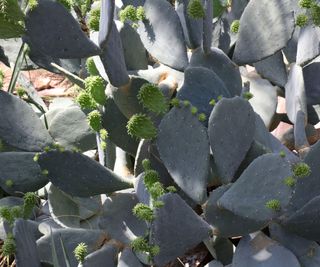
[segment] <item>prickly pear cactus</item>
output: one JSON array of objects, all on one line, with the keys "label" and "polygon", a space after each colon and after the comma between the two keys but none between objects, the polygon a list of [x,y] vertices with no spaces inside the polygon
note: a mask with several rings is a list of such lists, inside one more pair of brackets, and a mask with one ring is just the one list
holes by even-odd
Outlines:
[{"label": "prickly pear cactus", "polygon": [[[319,70],[320,50],[320,3],[316,0],[111,0],[88,1],[84,0],[0,0],[0,38],[10,40],[0,40],[0,60],[9,68],[12,64],[12,78],[8,69],[0,66],[0,266],[35,267],[45,266],[64,267],[143,267],[193,266],[220,267],[319,267],[320,217],[320,144],[319,140],[320,104]],[[71,96],[44,100],[20,70],[31,66],[42,68],[65,76],[74,85]]]}]

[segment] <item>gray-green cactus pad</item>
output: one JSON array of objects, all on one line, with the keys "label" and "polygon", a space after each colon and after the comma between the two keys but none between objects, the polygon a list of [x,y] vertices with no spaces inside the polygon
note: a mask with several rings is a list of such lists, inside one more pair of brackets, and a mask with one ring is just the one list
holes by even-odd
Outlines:
[{"label": "gray-green cactus pad", "polygon": [[36,153],[28,152],[4,152],[0,154],[0,185],[7,193],[14,194],[18,192],[32,192],[38,190],[48,183],[48,179],[46,176],[42,175],[41,170],[38,165],[33,159]]},{"label": "gray-green cactus pad", "polygon": [[145,47],[152,56],[156,58],[162,63],[178,70],[184,70],[188,63],[187,53],[181,24],[178,15],[170,3],[164,0],[155,1],[151,0],[146,0],[144,6],[146,20],[139,23],[138,33],[139,33],[141,40]]},{"label": "gray-green cactus pad", "polygon": [[154,257],[155,265],[162,266],[179,256],[183,255],[186,251],[193,248],[203,240],[209,237],[210,233],[210,226],[203,220],[176,194],[167,194],[160,198],[164,203],[164,207],[156,210],[155,215],[155,219],[152,224],[152,238],[154,243],[160,247],[160,253]]},{"label": "gray-green cactus pad", "polygon": [[131,154],[131,155],[135,155],[137,150],[138,144],[137,140],[133,139],[127,132],[127,128],[126,127],[128,120],[119,109],[112,98],[108,98],[105,105],[105,109],[102,115],[102,123],[103,127],[107,130],[110,140],[116,145],[125,151]]},{"label": "gray-green cactus pad", "polygon": [[96,266],[97,267],[101,266],[116,267],[117,265],[117,261],[118,249],[114,246],[110,244],[105,244],[103,247],[98,250],[97,250],[86,256],[84,262],[82,263],[82,267],[92,267]]},{"label": "gray-green cactus pad", "polygon": [[249,1],[250,0],[240,0],[236,1],[232,1],[231,6],[231,13],[233,20],[239,20]]},{"label": "gray-green cactus pad", "polygon": [[289,249],[297,258],[301,264],[301,266],[312,267],[316,267],[320,266],[320,246],[314,241],[308,240],[289,232],[284,228],[276,224],[269,225],[269,229],[272,239],[278,242],[282,245]]},{"label": "gray-green cactus pad", "polygon": [[235,98],[228,99],[224,98],[217,103],[211,114],[209,119],[208,132],[211,148],[219,174],[223,183],[229,183],[235,177],[233,177],[249,149],[253,141],[255,125],[255,114],[249,102],[239,97],[233,97]]},{"label": "gray-green cactus pad", "polygon": [[[49,208],[50,214],[55,221],[60,225],[64,227],[71,227],[80,228],[80,223],[81,219],[80,212],[80,208],[78,204],[69,196],[57,188],[55,186],[51,185],[48,191],[48,198]],[[60,204],[63,203],[63,205]]]},{"label": "gray-green cactus pad", "polygon": [[297,50],[297,45],[300,33],[300,27],[296,27],[295,29],[292,37],[288,42],[285,48],[282,50],[285,56],[289,63],[293,63],[296,62]]},{"label": "gray-green cactus pad", "polygon": [[[217,21],[213,23],[213,30],[212,43],[212,47],[216,47],[220,49],[225,53],[227,54],[229,51],[231,40],[228,30],[230,26],[228,20],[222,17],[217,20]],[[220,2],[220,0],[216,0],[215,2]]]},{"label": "gray-green cactus pad", "polygon": [[100,47],[104,47],[107,41],[112,30],[113,21],[114,17],[115,9],[115,1],[109,0],[102,0],[101,3],[100,12],[99,31],[99,35],[98,39]]},{"label": "gray-green cactus pad", "polygon": [[315,58],[320,54],[320,44],[319,46],[320,38],[320,31],[319,27],[315,27],[315,26],[310,24],[300,30],[300,32],[297,45],[297,51],[296,60],[297,64],[302,65],[303,65],[309,62]]},{"label": "gray-green cactus pad", "polygon": [[257,71],[262,77],[279,86],[284,87],[287,81],[287,72],[282,53],[281,51],[280,51],[269,57],[254,64],[252,65],[255,67]]},{"label": "gray-green cactus pad", "polygon": [[108,95],[112,95],[114,101],[118,107],[121,112],[129,119],[132,116],[137,113],[143,112],[143,109],[142,104],[139,103],[137,96],[142,85],[148,82],[148,81],[142,78],[135,76],[131,76],[130,79],[129,83],[124,86],[119,87],[115,87],[108,83],[107,90]]},{"label": "gray-green cactus pad", "polygon": [[83,151],[87,151],[96,147],[96,136],[95,134],[88,124],[86,115],[78,106],[74,106],[65,109],[59,112],[52,120],[49,127],[49,132],[54,139],[61,145],[67,149],[71,149],[75,147]]},{"label": "gray-green cactus pad", "polygon": [[304,81],[303,75],[302,68],[296,64],[292,64],[291,67],[289,75],[288,81],[285,87],[286,91],[286,108],[287,114],[289,118],[292,123],[296,123],[296,117],[299,110],[300,110],[305,114],[307,114],[307,106]]},{"label": "gray-green cactus pad", "polygon": [[27,13],[25,22],[26,28],[26,35],[27,41],[31,43],[33,47],[38,49],[43,53],[56,58],[83,58],[99,54],[100,50],[97,46],[88,39],[86,35],[81,29],[79,24],[73,17],[60,3],[47,0],[40,0],[35,8]]},{"label": "gray-green cactus pad", "polygon": [[32,266],[37,267],[41,266],[40,262],[40,258],[37,250],[36,239],[34,235],[32,227],[28,221],[20,219],[17,219],[14,224],[13,233],[15,240],[16,246],[15,259],[17,266],[26,267]]},{"label": "gray-green cactus pad", "polygon": [[146,230],[147,230],[147,226],[145,222],[140,220],[134,216],[132,210],[138,202],[138,200],[135,194],[131,192],[119,192],[107,198],[103,204],[103,210],[100,219],[99,224],[100,228],[106,231],[112,238],[117,240],[125,244],[128,244],[134,239],[138,236],[144,235]]},{"label": "gray-green cactus pad", "polygon": [[240,27],[233,57],[235,62],[240,65],[257,62],[274,54],[278,51],[286,46],[287,42],[291,39],[295,26],[295,22],[293,14],[293,8],[291,5],[291,0],[284,0],[280,1],[276,0],[253,0],[248,3],[240,19]]},{"label": "gray-green cactus pad", "polygon": [[[286,178],[292,176],[291,166],[288,161],[277,154],[265,154],[254,160],[227,192],[218,200],[218,204],[223,208],[227,209],[240,216],[257,221],[264,221],[266,222],[282,214],[289,202],[294,189],[284,183]],[[275,200],[279,201],[280,207],[274,210],[266,206],[267,202],[271,200]]]},{"label": "gray-green cactus pad", "polygon": [[[112,21],[112,25],[110,33],[108,39],[103,41],[103,46],[101,46],[102,52],[99,58],[95,57],[94,60],[96,66],[100,74],[104,79],[109,81],[113,86],[123,86],[129,82],[129,78],[126,67],[124,57],[122,44],[120,36],[114,21]],[[99,37],[97,32],[93,32],[90,36],[94,43],[98,44],[98,37]]]},{"label": "gray-green cactus pad", "polygon": [[311,174],[308,176],[297,179],[296,188],[291,201],[290,206],[296,210],[301,208],[311,200],[319,195],[320,187],[319,180],[320,162],[319,154],[320,150],[320,141],[313,145],[303,161],[310,166]]},{"label": "gray-green cactus pad", "polygon": [[41,154],[39,158],[38,162],[42,170],[48,170],[48,176],[50,181],[57,187],[71,196],[88,197],[104,193],[110,193],[119,190],[128,188],[132,186],[131,182],[124,179],[118,176],[110,170],[102,166],[97,162],[84,155],[75,152],[67,151],[63,152],[55,151],[49,151],[51,152]]},{"label": "gray-green cactus pad", "polygon": [[294,125],[294,134],[295,148],[298,150],[305,147],[309,146],[309,144],[306,136],[305,127],[307,119],[307,104],[305,90],[302,68],[296,64],[292,64],[291,67],[288,82],[285,87],[286,91],[286,108],[288,117]]},{"label": "gray-green cactus pad", "polygon": [[52,233],[44,236],[37,240],[37,247],[41,262],[53,263],[52,255],[52,251],[53,247],[52,240],[53,240],[55,248],[57,255],[58,262],[60,267],[67,267],[64,258],[63,249],[61,245],[61,240],[65,248],[66,254],[69,260],[71,266],[77,266],[77,261],[75,257],[73,252],[77,245],[82,242],[87,245],[87,250],[89,254],[99,248],[107,238],[106,234],[100,230],[78,229],[66,228],[64,229],[52,229]]},{"label": "gray-green cactus pad", "polygon": [[149,193],[145,186],[143,178],[144,178],[144,173],[143,173],[139,175],[135,181],[135,183],[134,187],[137,197],[140,200],[138,201],[147,205],[150,205],[151,203],[151,198]]},{"label": "gray-green cactus pad", "polygon": [[185,77],[183,86],[179,90],[177,94],[177,98],[184,100],[188,100],[194,106],[198,108],[198,113],[205,113],[208,119],[213,107],[208,103],[213,99],[217,100],[219,96],[227,97],[231,97],[231,96],[222,80],[212,71],[206,68],[202,67],[190,67],[185,70]]},{"label": "gray-green cactus pad", "polygon": [[190,1],[191,0],[178,0],[176,6],[176,11],[180,19],[187,46],[191,49],[194,49],[198,48],[201,44],[202,38],[203,20],[201,19],[197,19],[191,18],[187,12],[187,8]]},{"label": "gray-green cactus pad", "polygon": [[28,55],[31,60],[38,66],[47,70],[54,73],[62,73],[50,64],[54,63],[74,74],[79,74],[81,67],[81,59],[65,59],[55,58],[45,54],[36,48],[33,48],[31,43],[27,44],[29,45],[30,51]]},{"label": "gray-green cactus pad", "polygon": [[121,253],[119,259],[117,267],[129,267],[133,266],[134,267],[144,267],[135,255],[130,248],[125,248]]},{"label": "gray-green cactus pad", "polygon": [[124,55],[126,66],[128,70],[135,70],[148,69],[148,62],[147,53],[145,48],[142,43],[139,34],[127,23],[122,24],[117,24],[121,39],[123,48]]},{"label": "gray-green cactus pad", "polygon": [[275,115],[278,101],[277,96],[277,87],[273,86],[270,82],[257,76],[251,76],[247,78],[250,83],[250,92],[254,95],[249,101],[255,112],[260,115],[260,116],[264,122],[265,126],[270,129],[274,120]]},{"label": "gray-green cactus pad", "polygon": [[320,68],[320,57],[317,57],[317,58],[303,68],[303,74],[305,87],[305,91],[307,99],[307,103],[310,105],[315,105],[320,103],[320,90],[319,81],[320,83],[318,72],[319,74]]},{"label": "gray-green cactus pad", "polygon": [[12,146],[19,149],[29,151],[39,151],[43,150],[46,146],[50,145],[53,141],[51,137],[36,114],[28,104],[22,100],[10,94],[0,90],[0,137],[3,141]]},{"label": "gray-green cactus pad", "polygon": [[201,48],[197,48],[192,54],[190,61],[190,65],[195,67],[199,67],[201,66],[210,69],[215,72],[224,83],[229,91],[231,96],[240,95],[242,88],[241,75],[240,77],[239,67],[232,61],[228,57],[223,51],[217,48],[211,48],[211,53],[205,53]]},{"label": "gray-green cactus pad", "polygon": [[241,174],[252,162],[254,160],[258,157],[264,154],[269,153],[272,151],[267,147],[266,147],[258,141],[254,140],[244,159],[238,169],[235,175],[235,178],[238,178]]},{"label": "gray-green cactus pad", "polygon": [[261,229],[267,224],[258,220],[254,220],[239,216],[235,214],[228,210],[224,209],[218,205],[218,201],[222,195],[231,187],[231,183],[230,185],[224,185],[212,191],[208,200],[205,206],[204,212],[205,220],[213,226],[213,233],[216,235],[226,237],[230,237],[246,235]]},{"label": "gray-green cactus pad", "polygon": [[232,267],[273,267],[277,266],[282,267],[286,266],[295,267],[301,267],[296,257],[287,249],[276,242],[269,238],[261,232],[247,236],[246,236],[241,239],[236,249],[232,264]]},{"label": "gray-green cactus pad", "polygon": [[157,150],[156,145],[150,140],[144,139],[140,141],[140,142],[135,160],[134,172],[136,177],[137,176],[144,172],[143,166],[142,165],[142,161],[145,159],[149,159],[151,164],[151,168],[155,170],[159,173],[159,179],[162,184],[166,186],[172,185],[173,181],[171,177],[163,163],[160,159],[159,153]]},{"label": "gray-green cactus pad", "polygon": [[291,217],[285,219],[282,223],[287,230],[307,239],[311,240],[320,241],[320,230],[319,225],[318,214],[320,214],[320,195],[311,200],[305,205],[300,209],[295,212]]},{"label": "gray-green cactus pad", "polygon": [[285,152],[286,158],[286,159],[292,163],[299,161],[299,158],[285,146],[274,136],[267,130],[261,118],[258,114],[256,114],[255,119],[255,123],[256,127],[255,129],[254,140],[261,144],[274,153],[280,153],[281,151]]},{"label": "gray-green cactus pad", "polygon": [[216,259],[222,263],[222,264],[226,265],[231,264],[234,253],[234,246],[232,242],[228,238],[216,237],[213,243],[213,247],[216,252]]},{"label": "gray-green cactus pad", "polygon": [[157,146],[160,156],[169,173],[180,188],[191,198],[198,203],[203,203],[206,199],[206,192],[207,180],[209,169],[209,143],[206,129],[197,118],[197,115],[192,115],[189,107],[182,107],[180,108],[173,108],[170,112],[165,115],[160,124],[158,129]]},{"label": "gray-green cactus pad", "polygon": [[[99,213],[102,207],[100,197],[101,196],[86,198],[71,197],[57,188],[53,185],[51,185],[48,192],[48,198],[49,208],[50,214],[55,221],[60,225],[64,227],[73,227],[80,228],[81,223],[87,227],[92,228],[90,220],[92,218]],[[63,205],[60,204],[63,203]]]}]

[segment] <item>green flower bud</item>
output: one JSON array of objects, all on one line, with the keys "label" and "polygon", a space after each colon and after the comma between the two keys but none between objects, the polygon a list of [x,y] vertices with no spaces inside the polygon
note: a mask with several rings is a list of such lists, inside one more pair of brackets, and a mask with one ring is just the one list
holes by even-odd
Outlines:
[{"label": "green flower bud", "polygon": [[153,207],[158,208],[162,208],[164,206],[164,202],[162,201],[153,201],[152,205],[153,203]]},{"label": "green flower bud", "polygon": [[279,211],[281,210],[281,206],[280,201],[276,199],[273,199],[266,202],[266,208],[270,209],[274,211]]},{"label": "green flower bud", "polygon": [[37,152],[33,158],[33,161],[37,162],[39,159],[40,154],[38,153]]},{"label": "green flower bud", "polygon": [[194,106],[192,106],[191,108],[191,112],[194,116],[198,111],[198,109]]},{"label": "green flower bud", "polygon": [[37,202],[38,200],[38,196],[33,192],[27,192],[26,194],[25,192],[24,198],[23,196],[24,202],[26,205],[30,205],[34,206]]},{"label": "green flower bud", "polygon": [[238,33],[240,26],[240,21],[238,20],[234,20],[231,25],[230,27],[230,31],[233,33]]},{"label": "green flower bud", "polygon": [[8,179],[5,181],[5,185],[10,188],[11,187],[15,184],[14,183],[12,179]]},{"label": "green flower bud", "polygon": [[137,252],[148,252],[149,250],[149,245],[145,238],[143,237],[138,237],[132,241],[130,245],[131,245],[132,249]]},{"label": "green flower bud", "polygon": [[98,76],[91,76],[85,79],[85,87],[86,91],[90,93],[93,99],[98,103],[102,105],[104,105],[106,101],[105,89],[106,85],[104,80],[102,77]]},{"label": "green flower bud", "polygon": [[284,184],[290,187],[291,187],[295,186],[296,182],[296,180],[291,176],[287,177],[284,179]]},{"label": "green flower bud", "polygon": [[87,249],[87,245],[86,244],[82,242],[83,243],[79,243],[76,248],[75,248],[73,252],[75,257],[79,263],[83,263],[83,262],[85,258],[88,253]]},{"label": "green flower bud", "polygon": [[151,246],[149,250],[150,256],[153,257],[159,254],[160,252],[160,247],[156,245],[152,246]]},{"label": "green flower bud", "polygon": [[302,8],[307,8],[307,9],[311,8],[311,7],[314,2],[314,0],[299,0],[299,6]]},{"label": "green flower bud", "polygon": [[159,181],[159,175],[157,171],[149,169],[150,170],[145,170],[144,177],[144,183],[147,189],[149,190],[153,185],[155,183]]},{"label": "green flower bud", "polygon": [[89,93],[85,91],[81,91],[78,96],[77,95],[76,101],[79,105],[81,109],[95,109],[97,105],[96,103]]},{"label": "green flower bud", "polygon": [[174,99],[171,99],[170,104],[175,107],[180,107],[180,100],[176,98],[172,98]]},{"label": "green flower bud", "polygon": [[156,200],[160,197],[165,194],[165,190],[163,186],[160,182],[155,182],[148,190],[150,194],[151,197],[155,200]]},{"label": "green flower bud", "polygon": [[101,139],[105,141],[108,137],[108,133],[106,129],[102,129],[99,131],[100,137]]},{"label": "green flower bud", "polygon": [[2,206],[4,207],[0,207],[0,216],[3,220],[7,221],[10,225],[12,225],[14,221],[14,217],[12,216],[11,209],[7,206]]},{"label": "green flower bud", "polygon": [[315,26],[320,26],[320,6],[315,3],[313,3],[311,7],[311,17],[313,22]]},{"label": "green flower bud", "polygon": [[8,234],[6,239],[5,239],[3,244],[2,247],[2,255],[5,257],[9,257],[15,254],[16,248],[16,244],[14,238],[12,234]]},{"label": "green flower bud", "polygon": [[174,193],[178,192],[177,191],[177,189],[173,186],[169,186],[165,189],[169,192]]},{"label": "green flower bud", "polygon": [[46,169],[43,169],[41,172],[42,175],[47,176],[49,173],[50,172]]},{"label": "green flower bud", "polygon": [[105,141],[101,141],[100,144],[100,145],[102,149],[102,150],[106,150],[107,148],[107,143]]},{"label": "green flower bud", "polygon": [[99,72],[95,65],[93,57],[91,57],[87,59],[86,62],[86,68],[88,72],[91,76],[98,76],[99,74]]},{"label": "green flower bud", "polygon": [[221,95],[219,95],[217,99],[220,101],[221,99],[222,101],[223,96]]},{"label": "green flower bud", "polygon": [[140,103],[142,103],[144,107],[151,111],[156,113],[159,114],[167,112],[168,108],[168,105],[166,99],[163,94],[157,86],[153,84],[147,83],[140,88],[137,98],[138,97]]},{"label": "green flower bud", "polygon": [[295,164],[293,168],[293,172],[295,177],[300,178],[308,176],[311,174],[311,170],[309,166],[309,165],[305,164],[307,163],[300,162],[300,163]]},{"label": "green flower bud", "polygon": [[214,106],[215,106],[216,102],[215,99],[211,99],[209,103],[209,105]]},{"label": "green flower bud", "polygon": [[279,152],[279,156],[283,158],[287,156],[286,155],[285,151],[282,150]]},{"label": "green flower bud", "polygon": [[27,93],[24,88],[20,87],[16,89],[16,93],[18,97],[19,96],[21,98],[25,96],[26,94],[27,96]]},{"label": "green flower bud", "polygon": [[99,31],[100,12],[100,7],[98,8],[92,9],[89,13],[89,18],[88,25],[89,29],[95,31]]},{"label": "green flower bud", "polygon": [[206,115],[204,113],[200,113],[198,116],[198,120],[202,122],[204,122],[206,119]]},{"label": "green flower bud", "polygon": [[296,19],[296,25],[300,27],[303,27],[307,25],[309,19],[307,15],[303,14],[299,14]]},{"label": "green flower bud", "polygon": [[61,145],[59,143],[55,142],[52,146],[52,147],[60,152],[64,152],[65,150],[65,148]]},{"label": "green flower bud", "polygon": [[142,165],[145,172],[146,171],[151,170],[151,163],[149,159],[145,159],[142,161]]},{"label": "green flower bud", "polygon": [[127,5],[124,9],[119,12],[120,21],[123,22],[127,21],[125,20],[129,20],[133,22],[139,21],[138,20],[136,10],[134,6],[132,5]]},{"label": "green flower bud", "polygon": [[138,219],[143,220],[150,222],[154,219],[154,215],[153,211],[149,206],[142,203],[138,203],[133,209],[133,213]]},{"label": "green flower bud", "polygon": [[194,19],[199,19],[204,18],[205,14],[205,12],[201,1],[199,0],[190,0],[188,6],[187,5],[187,10],[188,16]]},{"label": "green flower bud", "polygon": [[21,218],[23,217],[23,207],[21,206],[14,206],[11,208],[11,212],[12,216],[14,219]]},{"label": "green flower bud", "polygon": [[34,10],[38,5],[38,1],[36,0],[28,0],[28,5],[30,9],[30,10]]},{"label": "green flower bud", "polygon": [[23,210],[23,217],[24,219],[28,219],[32,213],[33,209],[37,203],[38,201],[38,196],[33,192],[29,192],[25,193],[25,194],[23,198],[24,199]]},{"label": "green flower bud", "polygon": [[130,119],[127,124],[128,135],[129,134],[130,135],[138,138],[149,139],[155,138],[157,134],[157,130],[154,126],[152,120],[151,122],[151,118],[144,114],[134,114]]},{"label": "green flower bud", "polygon": [[141,21],[146,19],[145,11],[143,7],[144,6],[138,6],[136,10],[136,18]]},{"label": "green flower bud", "polygon": [[253,94],[251,92],[247,91],[248,92],[243,92],[242,97],[247,100],[251,100],[249,99],[253,98]]},{"label": "green flower bud", "polygon": [[183,103],[184,106],[187,107],[191,105],[190,101],[186,100],[184,100]]},{"label": "green flower bud", "polygon": [[101,128],[101,115],[99,111],[95,110],[88,114],[87,119],[89,125],[94,131],[98,132]]}]

